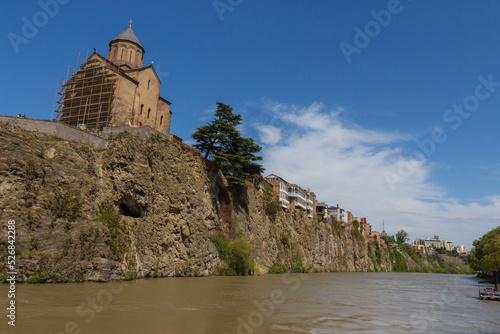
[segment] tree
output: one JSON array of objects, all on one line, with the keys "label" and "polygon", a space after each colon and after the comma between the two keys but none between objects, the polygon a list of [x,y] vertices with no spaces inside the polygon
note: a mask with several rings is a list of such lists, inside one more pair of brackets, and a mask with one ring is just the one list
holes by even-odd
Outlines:
[{"label": "tree", "polygon": [[396,243],[396,241],[394,237],[395,236],[391,236],[387,235],[385,236],[380,237],[387,242],[385,243],[389,244],[388,245]]},{"label": "tree", "polygon": [[262,149],[259,145],[255,143],[252,138],[243,138],[236,127],[242,124],[242,119],[241,115],[233,113],[233,109],[229,106],[217,101],[217,109],[215,112],[213,121],[197,129],[191,137],[198,142],[194,146],[202,152],[206,158],[212,158],[223,172],[231,186],[245,186],[245,180],[249,180],[263,172],[264,168],[256,162],[262,160],[262,157],[255,155]]},{"label": "tree", "polygon": [[213,121],[197,129],[191,137],[198,142],[194,146],[202,152],[205,156],[206,159],[220,151],[227,150],[231,145],[232,138],[238,137],[239,133],[236,128],[242,121],[241,115],[235,115],[232,108],[217,101],[217,109],[214,115],[215,117]]},{"label": "tree", "polygon": [[407,232],[405,230],[401,229],[401,230],[397,232],[395,238],[396,236],[396,241],[399,243],[404,243],[409,240],[409,236]]},{"label": "tree", "polygon": [[358,229],[359,231],[360,224],[358,220],[354,220],[353,222],[353,226],[357,228],[355,229]]},{"label": "tree", "polygon": [[473,242],[473,248],[471,251],[468,259],[470,264],[473,269],[487,272],[491,272],[495,270],[500,270],[500,226],[484,234],[480,239]]}]

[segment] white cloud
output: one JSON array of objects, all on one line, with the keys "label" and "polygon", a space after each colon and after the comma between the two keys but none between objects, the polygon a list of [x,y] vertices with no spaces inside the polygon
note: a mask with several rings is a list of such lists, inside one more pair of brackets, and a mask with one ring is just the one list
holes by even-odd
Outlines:
[{"label": "white cloud", "polygon": [[[472,241],[500,224],[500,196],[484,199],[479,203],[461,203],[445,191],[440,185],[430,182],[433,165],[427,161],[409,160],[403,148],[412,138],[408,135],[364,128],[341,121],[342,108],[329,110],[321,103],[315,102],[308,106],[301,106],[266,100],[263,104],[264,112],[271,113],[276,120],[273,126],[257,125],[263,142],[271,145],[263,149],[264,166],[267,173],[274,173],[315,192],[319,200],[332,205],[338,204],[356,216],[366,216],[376,230],[382,230],[382,219],[385,219],[387,233],[394,234],[402,228],[408,231],[411,238],[422,238],[437,235],[445,239],[454,241],[454,245],[463,244],[470,249]],[[392,188],[386,180],[388,172],[398,175],[402,173],[402,162],[411,168],[410,173]],[[282,131],[275,125],[279,123]]]},{"label": "white cloud", "polygon": [[281,129],[270,125],[256,125],[256,127],[260,134],[260,141],[266,144],[270,145],[274,145],[278,143],[281,139]]}]

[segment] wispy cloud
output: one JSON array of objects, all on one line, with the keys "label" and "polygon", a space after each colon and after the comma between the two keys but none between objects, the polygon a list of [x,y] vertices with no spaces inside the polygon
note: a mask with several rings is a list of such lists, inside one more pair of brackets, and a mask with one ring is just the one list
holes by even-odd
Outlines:
[{"label": "wispy cloud", "polygon": [[214,113],[217,107],[214,104],[203,109],[192,113],[193,118],[197,120],[197,121],[201,121],[206,123],[210,122],[213,118]]},{"label": "wispy cloud", "polygon": [[259,132],[260,136],[260,141],[264,143],[264,144],[273,145],[277,144],[281,139],[282,138],[281,133],[281,129],[274,126],[268,125],[262,125],[256,124],[255,126]]},{"label": "wispy cloud", "polygon": [[264,166],[269,173],[275,173],[304,187],[309,187],[318,195],[318,199],[333,205],[337,203],[357,216],[366,216],[376,229],[381,229],[381,223],[383,218],[391,234],[402,228],[407,230],[412,238],[439,235],[443,238],[454,241],[454,245],[465,244],[469,248],[473,240],[500,224],[498,216],[500,209],[500,196],[482,199],[476,202],[462,203],[438,184],[431,182],[431,178],[434,167],[429,161],[413,161],[414,170],[409,178],[395,189],[389,189],[385,176],[387,171],[395,171],[401,167],[400,162],[405,160],[405,146],[414,139],[411,135],[365,128],[342,120],[342,108],[327,108],[323,103],[315,102],[307,106],[283,103],[265,99],[262,104],[263,111],[273,116],[273,125],[255,124],[262,142],[269,145],[263,148]]}]

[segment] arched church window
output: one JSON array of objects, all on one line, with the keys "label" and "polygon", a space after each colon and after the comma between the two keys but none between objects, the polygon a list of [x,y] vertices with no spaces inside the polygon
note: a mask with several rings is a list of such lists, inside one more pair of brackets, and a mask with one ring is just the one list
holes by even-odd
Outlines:
[{"label": "arched church window", "polygon": [[162,125],[163,120],[164,116],[162,115],[160,119],[160,125]]},{"label": "arched church window", "polygon": [[140,111],[140,115],[144,114],[143,113],[144,104],[141,104]]}]

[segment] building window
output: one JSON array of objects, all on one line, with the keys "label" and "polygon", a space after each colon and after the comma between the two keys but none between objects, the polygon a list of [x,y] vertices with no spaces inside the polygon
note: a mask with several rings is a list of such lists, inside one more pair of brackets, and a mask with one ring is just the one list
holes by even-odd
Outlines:
[{"label": "building window", "polygon": [[164,116],[162,115],[160,119],[160,125],[162,125],[163,120]]},{"label": "building window", "polygon": [[147,87],[149,90],[150,86],[150,80],[148,80],[148,84]]},{"label": "building window", "polygon": [[132,49],[130,52],[129,59],[129,63],[131,63],[132,53]]},{"label": "building window", "polygon": [[120,60],[123,60],[124,50],[125,49],[122,49],[121,54]]},{"label": "building window", "polygon": [[113,56],[113,60],[116,60],[117,56],[117,52],[118,50],[116,46],[114,49]]},{"label": "building window", "polygon": [[140,111],[140,115],[142,115],[143,114],[143,110],[144,106],[145,105],[141,104]]},{"label": "building window", "polygon": [[149,119],[150,117],[151,108],[148,108],[147,118]]}]

